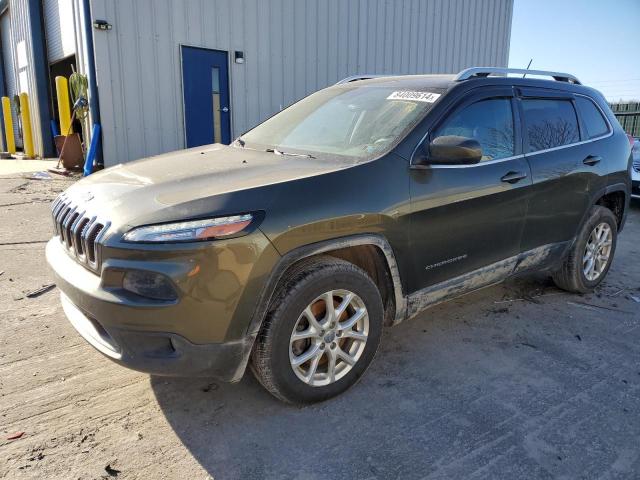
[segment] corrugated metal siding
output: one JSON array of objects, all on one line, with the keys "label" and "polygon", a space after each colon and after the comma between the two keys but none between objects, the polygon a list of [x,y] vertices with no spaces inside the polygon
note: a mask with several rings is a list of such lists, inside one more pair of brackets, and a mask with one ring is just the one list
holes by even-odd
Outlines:
[{"label": "corrugated metal siding", "polygon": [[234,137],[299,98],[349,75],[361,73],[453,73],[470,66],[507,66],[513,0],[122,0],[91,0],[93,19],[105,19],[114,25],[111,31],[94,31],[95,53],[106,165],[181,148],[184,144],[184,133],[180,59],[180,44],[230,51],[241,50],[246,54],[243,66],[231,62],[232,129]]},{"label": "corrugated metal siding", "polygon": [[75,54],[75,45],[76,41],[75,37],[74,14],[72,0],[44,0],[43,5],[43,14],[45,22],[47,53],[49,63],[55,62],[71,55]]},{"label": "corrugated metal siding", "polygon": [[[87,42],[89,41],[84,34],[88,15],[85,15],[84,8],[84,4],[83,0],[72,0],[73,22],[72,28],[77,32],[74,36],[75,39],[74,52],[76,52],[75,67],[77,72],[89,76],[93,73],[89,72],[87,49]],[[84,131],[87,135],[85,142],[86,146],[91,142],[91,125],[93,125],[94,119],[90,110],[88,115],[82,120]],[[94,100],[89,98],[90,105]]]},{"label": "corrugated metal siding", "polygon": [[[40,124],[40,112],[38,104],[35,75],[33,67],[34,62],[30,31],[30,12],[28,0],[10,0],[9,5],[12,53],[14,59],[13,70],[15,76],[17,93],[27,92],[29,96],[29,101],[32,124],[33,139],[36,156],[41,156],[43,151],[42,138]],[[16,128],[16,144],[22,144],[18,137],[18,131]]]},{"label": "corrugated metal siding", "polygon": [[18,93],[15,64],[14,60],[13,41],[11,33],[11,28],[10,11],[9,10],[0,17],[0,34],[2,37],[2,59],[4,68],[6,87],[6,93],[11,102],[12,118],[16,146],[22,146],[18,132],[19,125],[13,100],[14,96]]},{"label": "corrugated metal siding", "polygon": [[[9,90],[14,94],[25,92],[29,97],[34,148],[36,156],[42,156],[44,151],[43,144],[43,135],[48,136],[49,125],[48,98],[37,98],[39,92],[48,97],[46,74],[46,56],[40,43],[36,44],[34,50],[33,37],[41,42],[43,25],[41,25],[42,13],[40,9],[45,6],[38,0],[8,0],[8,12],[3,17],[3,24],[0,28],[3,39],[3,51],[5,44],[10,52],[11,62],[6,59],[10,57],[3,55]],[[16,137],[16,146],[21,147],[22,141],[19,135],[18,118],[14,111],[14,129]],[[63,10],[71,13],[71,22],[69,28],[73,29],[73,5],[65,0],[60,0],[67,3]],[[42,124],[40,108],[41,104],[45,109],[46,120]],[[36,71],[43,80],[39,86],[36,80]],[[47,152],[52,149],[47,141]],[[37,10],[31,11],[32,6]],[[8,20],[9,27],[5,26]],[[32,31],[32,27],[38,30]]]}]

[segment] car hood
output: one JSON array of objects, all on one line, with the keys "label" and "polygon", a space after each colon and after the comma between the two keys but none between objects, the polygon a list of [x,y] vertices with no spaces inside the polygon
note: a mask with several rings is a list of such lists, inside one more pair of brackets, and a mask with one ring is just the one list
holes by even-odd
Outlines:
[{"label": "car hood", "polygon": [[324,174],[345,168],[354,163],[342,160],[326,159],[321,160],[303,157],[288,156],[236,147],[214,144],[170,153],[118,165],[94,174],[78,182],[67,190],[64,195],[87,211],[107,219],[115,229],[209,215],[228,214],[267,209],[277,194],[282,183]]}]

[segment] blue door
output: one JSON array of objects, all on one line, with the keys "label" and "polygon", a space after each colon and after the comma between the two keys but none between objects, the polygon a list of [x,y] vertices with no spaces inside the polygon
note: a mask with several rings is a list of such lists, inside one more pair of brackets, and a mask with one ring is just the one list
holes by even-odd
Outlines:
[{"label": "blue door", "polygon": [[229,89],[228,72],[228,61],[227,52],[207,49],[182,46],[182,55],[183,88],[185,117],[186,139],[187,148],[214,143],[223,143],[228,145],[231,141]]}]

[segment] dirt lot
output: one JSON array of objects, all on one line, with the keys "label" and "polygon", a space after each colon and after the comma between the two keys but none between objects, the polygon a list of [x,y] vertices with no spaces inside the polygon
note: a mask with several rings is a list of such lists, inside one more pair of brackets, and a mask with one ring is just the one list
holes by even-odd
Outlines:
[{"label": "dirt lot", "polygon": [[[430,310],[415,320],[388,330],[373,366],[357,387],[338,399],[307,408],[295,408],[281,404],[266,393],[249,374],[237,385],[218,384],[204,379],[165,379],[132,372],[110,363],[81,339],[63,316],[56,288],[31,299],[25,294],[51,282],[42,250],[50,234],[49,201],[69,183],[65,180],[31,181],[17,177],[0,179],[0,298],[3,314],[0,318],[0,477],[82,479],[109,478],[288,478],[305,479],[328,478],[640,478],[640,207],[634,204],[608,279],[594,294],[579,296],[562,293],[543,278],[525,278],[479,292]],[[20,439],[7,439],[18,432],[25,432]]]}]

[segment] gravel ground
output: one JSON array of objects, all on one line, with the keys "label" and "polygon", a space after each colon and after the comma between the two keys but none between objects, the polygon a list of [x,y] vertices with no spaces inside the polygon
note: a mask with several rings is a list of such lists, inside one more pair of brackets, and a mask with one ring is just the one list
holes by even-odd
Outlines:
[{"label": "gravel ground", "polygon": [[249,374],[237,385],[213,383],[205,379],[168,379],[131,372],[106,360],[77,335],[63,315],[55,288],[31,299],[26,294],[52,282],[44,257],[44,243],[50,235],[49,203],[69,182],[68,178],[32,182],[23,177],[0,178],[0,300],[4,313],[0,317],[0,478],[96,479],[169,478],[421,479],[426,478],[640,478],[640,203],[633,206],[609,277],[595,293],[582,296],[564,294],[543,277],[526,277],[469,295],[430,310],[414,320],[388,330],[375,362],[359,384],[340,398],[315,406],[297,409],[280,403],[267,394]]}]

